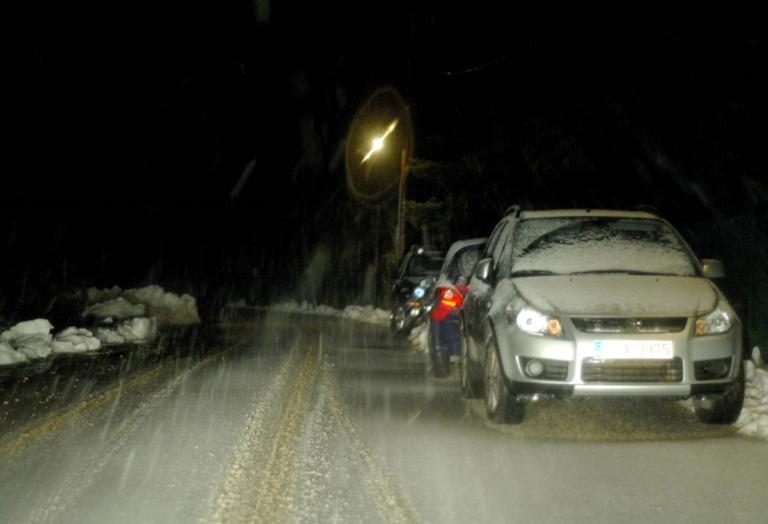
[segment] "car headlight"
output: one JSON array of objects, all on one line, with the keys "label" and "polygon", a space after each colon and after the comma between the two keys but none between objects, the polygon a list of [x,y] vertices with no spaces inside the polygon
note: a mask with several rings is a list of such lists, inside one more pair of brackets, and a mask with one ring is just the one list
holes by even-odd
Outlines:
[{"label": "car headlight", "polygon": [[563,333],[562,325],[558,318],[545,315],[530,307],[523,307],[520,311],[515,314],[515,309],[511,303],[506,309],[506,312],[510,322],[515,322],[518,328],[527,333],[537,335],[545,335],[557,337],[561,337]]},{"label": "car headlight", "polygon": [[718,334],[726,332],[732,327],[732,321],[729,314],[718,306],[715,310],[706,315],[697,318],[695,324],[695,335],[698,336]]}]

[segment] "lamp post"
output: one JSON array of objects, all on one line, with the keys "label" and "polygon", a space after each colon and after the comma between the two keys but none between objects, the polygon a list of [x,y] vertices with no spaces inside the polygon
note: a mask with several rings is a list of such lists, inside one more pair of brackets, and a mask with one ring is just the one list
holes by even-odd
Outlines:
[{"label": "lamp post", "polygon": [[398,261],[403,256],[405,248],[405,194],[406,182],[408,171],[407,153],[405,149],[401,149],[400,162],[400,172],[398,194],[398,208],[397,225],[396,252]]},{"label": "lamp post", "polygon": [[[403,146],[400,150],[398,185],[398,196],[397,219],[395,237],[395,250],[398,260],[403,256],[405,248],[405,197],[406,183],[408,171],[408,150]],[[388,126],[382,135],[374,137],[371,142],[371,146],[369,150],[362,159],[361,165],[369,161],[374,157],[381,154],[385,148],[386,140],[389,135],[394,131],[398,124],[399,120],[395,118]]]}]

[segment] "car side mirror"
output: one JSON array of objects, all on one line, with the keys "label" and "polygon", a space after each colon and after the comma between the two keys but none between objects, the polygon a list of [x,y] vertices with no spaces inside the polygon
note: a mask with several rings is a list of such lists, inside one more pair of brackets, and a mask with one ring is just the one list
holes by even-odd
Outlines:
[{"label": "car side mirror", "polygon": [[722,278],[725,276],[725,270],[724,266],[720,260],[712,259],[702,259],[703,270],[704,276],[711,279]]},{"label": "car side mirror", "polygon": [[490,283],[492,272],[492,266],[493,258],[487,258],[479,261],[476,266],[474,276],[482,282],[486,283]]}]

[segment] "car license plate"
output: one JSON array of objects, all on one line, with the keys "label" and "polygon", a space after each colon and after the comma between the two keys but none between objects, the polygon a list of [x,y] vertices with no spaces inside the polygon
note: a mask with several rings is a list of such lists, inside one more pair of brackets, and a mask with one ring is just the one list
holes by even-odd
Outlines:
[{"label": "car license plate", "polygon": [[658,340],[617,340],[593,340],[591,348],[593,357],[599,359],[672,359],[674,346],[672,341]]}]

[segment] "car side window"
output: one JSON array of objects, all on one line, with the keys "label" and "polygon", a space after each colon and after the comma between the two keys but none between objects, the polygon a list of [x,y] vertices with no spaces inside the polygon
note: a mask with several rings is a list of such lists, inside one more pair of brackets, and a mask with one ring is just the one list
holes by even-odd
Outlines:
[{"label": "car side window", "polygon": [[499,239],[500,234],[504,229],[506,225],[507,221],[501,221],[494,229],[486,245],[482,258],[488,258],[492,257],[495,247]]},{"label": "car side window", "polygon": [[503,278],[509,275],[511,271],[512,259],[511,255],[514,236],[515,223],[510,223],[510,224],[505,233],[503,244],[500,246],[498,262],[496,269],[496,279]]},{"label": "car side window", "polygon": [[510,222],[507,222],[504,229],[500,235],[497,243],[494,247],[492,257],[493,255],[493,270],[497,280],[503,274],[501,266],[503,261],[502,254],[509,243],[512,228]]}]

